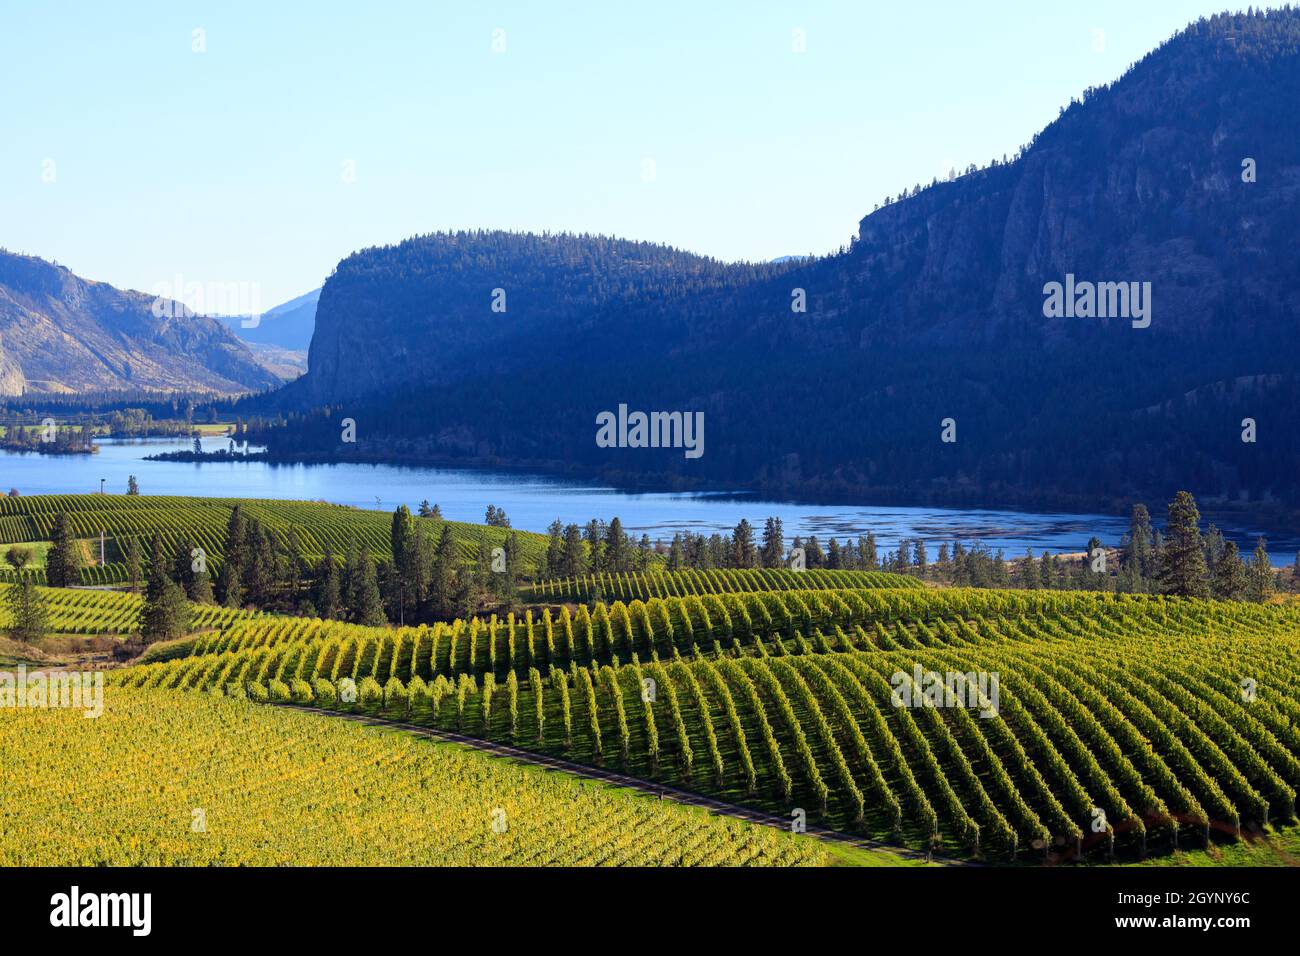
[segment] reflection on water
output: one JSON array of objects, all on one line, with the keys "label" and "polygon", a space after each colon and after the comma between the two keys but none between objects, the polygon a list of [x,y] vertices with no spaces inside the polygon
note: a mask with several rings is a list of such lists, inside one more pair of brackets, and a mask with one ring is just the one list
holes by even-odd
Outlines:
[{"label": "reflection on water", "polygon": [[[979,542],[1016,558],[1026,551],[1081,552],[1094,534],[1106,544],[1118,544],[1126,528],[1125,519],[1098,515],[1058,513],[1036,514],[990,510],[968,511],[927,508],[810,505],[761,501],[729,494],[631,494],[604,487],[511,473],[367,464],[292,465],[251,462],[176,463],[143,461],[143,457],[160,451],[193,447],[191,440],[104,441],[94,456],[45,457],[36,454],[0,453],[0,494],[15,486],[22,494],[98,492],[101,477],[108,492],[124,493],[129,475],[136,475],[144,494],[323,500],[360,507],[390,510],[403,502],[414,510],[423,499],[440,505],[444,515],[452,520],[481,521],[488,503],[504,509],[516,528],[541,532],[556,518],[566,523],[619,516],[631,535],[669,540],[675,531],[726,532],[747,517],[759,535],[766,516],[780,516],[788,543],[795,535],[845,539],[874,531],[882,550],[895,547],[899,539],[920,537],[936,546],[941,541]],[[1291,563],[1300,542],[1291,536],[1269,536],[1274,563]],[[1253,548],[1258,529],[1224,528],[1245,551]],[[204,450],[227,448],[228,438],[204,438]]]}]

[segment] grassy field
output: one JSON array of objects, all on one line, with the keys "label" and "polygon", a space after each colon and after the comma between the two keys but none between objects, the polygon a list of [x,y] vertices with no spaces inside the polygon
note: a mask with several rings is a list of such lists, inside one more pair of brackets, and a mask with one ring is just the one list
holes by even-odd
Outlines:
[{"label": "grassy field", "polygon": [[[21,541],[0,543],[0,560],[2,560],[5,553],[12,547],[16,547],[31,549],[32,557],[25,567],[31,570],[45,569],[46,563],[46,558],[52,542],[46,541]],[[6,571],[10,568],[8,564],[1,565]]]}]

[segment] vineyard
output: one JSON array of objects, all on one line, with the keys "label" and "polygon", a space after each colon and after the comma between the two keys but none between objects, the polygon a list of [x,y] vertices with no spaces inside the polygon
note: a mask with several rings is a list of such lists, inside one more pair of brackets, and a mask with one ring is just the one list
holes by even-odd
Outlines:
[{"label": "vineyard", "polygon": [[604,600],[620,600],[625,601],[710,594],[816,589],[921,587],[920,582],[907,576],[882,572],[811,569],[800,571],[781,569],[710,569],[701,570],[606,573],[545,580],[521,588],[521,595],[533,601],[588,601],[597,596]]},{"label": "vineyard", "polygon": [[[631,601],[491,620],[402,629],[373,629],[294,619],[244,620],[195,641],[186,657],[132,668],[116,676],[122,687],[208,690],[265,701],[357,710],[495,740],[790,815],[798,807],[813,821],[914,847],[994,860],[1134,859],[1293,821],[1300,770],[1300,613],[1294,608],[1076,592],[1012,592],[871,587],[836,590],[730,591]],[[946,681],[934,698],[932,674]]]},{"label": "vineyard", "polygon": [[204,695],[172,695],[117,690],[101,718],[86,721],[78,710],[0,709],[0,766],[24,770],[0,775],[0,866],[61,866],[249,865],[253,866],[540,865],[816,865],[830,862],[822,844],[650,797],[587,784],[572,777],[510,764],[477,752],[341,722]]},{"label": "vineyard", "polygon": [[[54,633],[92,635],[125,635],[136,631],[143,599],[139,596],[110,591],[40,588],[49,608],[48,630]],[[191,628],[196,631],[228,629],[240,622],[262,619],[275,620],[255,611],[230,609],[211,605],[192,604],[191,609]],[[8,613],[0,599],[0,629],[9,626]],[[0,598],[12,585],[0,584]]]},{"label": "vineyard", "polygon": [[[139,538],[146,548],[154,532],[159,533],[169,554],[183,536],[203,550],[214,575],[223,557],[227,522],[236,504],[283,542],[291,529],[296,533],[302,555],[314,563],[329,549],[340,558],[352,540],[378,558],[391,558],[390,513],[322,503],[253,499],[235,499],[83,494],[79,495],[48,495],[0,499],[0,541],[10,543],[43,541],[51,539],[58,514],[67,513],[76,537],[92,540],[96,549],[101,531],[105,537],[106,564],[82,569],[82,585],[118,584],[126,580],[126,568],[121,558],[129,538]],[[508,529],[421,518],[415,525],[425,534],[436,537],[444,526],[451,526],[462,558],[475,560],[483,543],[490,547],[503,546]],[[546,537],[528,532],[516,532],[524,571],[534,567],[545,549]],[[0,581],[13,581],[16,573],[9,567],[0,571]],[[23,573],[42,584],[45,579],[41,570],[28,570]]]}]

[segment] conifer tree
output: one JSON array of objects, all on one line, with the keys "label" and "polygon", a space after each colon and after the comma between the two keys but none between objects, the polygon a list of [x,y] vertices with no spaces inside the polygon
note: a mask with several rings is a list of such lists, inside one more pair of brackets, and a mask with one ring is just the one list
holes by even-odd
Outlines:
[{"label": "conifer tree", "polygon": [[1041,584],[1039,572],[1035,558],[1031,549],[1027,549],[1025,556],[1021,561],[1018,570],[1018,575],[1020,586],[1027,589],[1038,589]]},{"label": "conifer tree", "polygon": [[730,566],[737,568],[749,568],[757,565],[757,553],[754,541],[753,530],[748,520],[742,518],[733,531]]},{"label": "conifer tree", "polygon": [[562,573],[566,576],[574,576],[586,573],[587,563],[582,532],[576,524],[569,524],[565,530],[562,557]]},{"label": "conifer tree", "polygon": [[339,568],[331,549],[327,545],[324,554],[316,568],[312,599],[316,612],[321,618],[329,620],[342,620],[345,614],[343,603]]},{"label": "conifer tree", "polygon": [[778,568],[782,566],[784,553],[784,544],[783,527],[781,518],[773,516],[766,519],[762,539],[761,558],[763,568]]},{"label": "conifer tree", "polygon": [[[668,555],[668,570],[673,571],[680,571],[684,567],[685,559],[685,554],[683,543],[682,534],[678,532],[674,534],[669,548]],[[1300,568],[1300,554],[1297,555],[1297,567]]]},{"label": "conifer tree", "polygon": [[1190,597],[1204,597],[1208,595],[1208,576],[1199,526],[1199,512],[1192,494],[1181,490],[1168,507],[1167,541],[1161,569],[1162,588],[1166,594]]},{"label": "conifer tree", "polygon": [[387,623],[378,583],[377,567],[366,549],[361,549],[348,577],[348,604],[349,616],[354,623],[370,626],[381,626]]},{"label": "conifer tree", "polygon": [[144,576],[143,567],[143,556],[138,537],[133,536],[128,540],[125,555],[125,559],[127,583],[129,592],[133,594],[138,593]]},{"label": "conifer tree", "polygon": [[1155,573],[1153,549],[1154,545],[1154,534],[1149,513],[1145,505],[1138,503],[1132,507],[1128,539],[1123,562],[1132,568],[1134,580],[1141,581],[1152,577]]},{"label": "conifer tree", "polygon": [[455,595],[456,547],[451,527],[444,524],[432,560],[429,589],[429,603],[433,616],[440,618],[449,618],[454,611]]},{"label": "conifer tree", "polygon": [[44,636],[48,627],[49,610],[47,600],[31,579],[27,577],[22,577],[4,592],[4,604],[8,612],[10,621],[7,632],[13,640],[28,643],[38,640]]},{"label": "conifer tree", "polygon": [[68,514],[60,512],[55,519],[52,542],[46,557],[46,581],[50,587],[70,587],[80,583],[80,573],[83,563],[80,544],[74,536]]},{"label": "conifer tree", "polygon": [[629,546],[628,539],[620,519],[616,515],[608,525],[605,535],[604,569],[612,573],[617,573],[628,570]]},{"label": "conifer tree", "polygon": [[564,529],[560,519],[556,518],[548,528],[548,537],[547,548],[545,552],[543,574],[550,576],[559,576],[562,572],[563,539]]},{"label": "conifer tree", "polygon": [[1261,536],[1254,551],[1249,571],[1249,595],[1251,600],[1262,602],[1267,600],[1274,591],[1274,573],[1268,553],[1265,539]]},{"label": "conifer tree", "polygon": [[218,576],[217,587],[217,596],[225,607],[236,608],[244,604],[244,592],[243,573],[247,562],[246,551],[247,531],[245,519],[241,507],[236,504],[228,520],[224,548],[224,556]]},{"label": "conifer tree", "polygon": [[863,566],[867,570],[879,570],[879,561],[877,553],[877,544],[874,532],[868,532],[861,546]]},{"label": "conifer tree", "polygon": [[169,575],[170,566],[160,534],[155,532],[151,541],[149,574],[144,603],[140,610],[139,625],[142,636],[151,641],[166,640],[182,636],[190,629],[190,611],[183,589]]},{"label": "conifer tree", "polygon": [[1213,596],[1221,600],[1242,600],[1246,598],[1250,582],[1246,567],[1241,558],[1237,545],[1233,542],[1226,542],[1223,554],[1216,563],[1212,576],[1212,588]]},{"label": "conifer tree", "polygon": [[587,545],[587,554],[586,563],[590,573],[598,573],[606,570],[604,559],[604,523],[598,519],[591,519],[583,531],[583,538]]}]

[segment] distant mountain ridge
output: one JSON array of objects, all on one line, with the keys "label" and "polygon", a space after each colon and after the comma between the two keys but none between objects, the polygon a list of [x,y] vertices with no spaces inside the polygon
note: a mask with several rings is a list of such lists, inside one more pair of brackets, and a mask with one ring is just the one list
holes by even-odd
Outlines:
[{"label": "distant mountain ridge", "polygon": [[322,289],[317,288],[268,310],[257,318],[256,324],[247,324],[252,320],[244,316],[215,316],[245,342],[269,345],[281,350],[306,353],[309,347],[314,329],[317,306]]},{"label": "distant mountain ridge", "polygon": [[178,304],[172,309],[154,310],[157,297],[83,279],[64,268],[41,259],[0,251],[0,395],[125,390],[187,391],[231,395],[271,388],[282,381],[260,365],[246,347],[215,319],[190,315]]},{"label": "distant mountain ridge", "polygon": [[[1300,10],[1283,10],[1197,20],[1104,89],[1089,90],[1011,159],[912,191],[864,217],[851,246],[827,257],[761,264],[727,264],[658,246],[597,237],[471,233],[422,237],[344,259],[322,290],[308,374],[275,398],[281,411],[344,406],[363,427],[356,445],[340,447],[335,423],[308,415],[272,439],[285,452],[398,456],[526,465],[626,480],[741,485],[777,493],[940,502],[1107,506],[1188,486],[1208,500],[1279,500],[1300,508],[1300,327],[1300,126],[1277,121],[1300,104]],[[594,443],[594,416],[626,402],[631,408],[701,410],[707,418],[708,452],[696,462],[667,450],[610,451]],[[1072,275],[1091,283],[1150,282],[1151,327],[1135,329],[1127,317],[1045,317],[1044,289]],[[1242,442],[1246,418],[1257,419],[1266,441]],[[505,290],[507,311],[491,311],[494,289]],[[940,438],[947,419],[956,423],[951,443]]]}]

